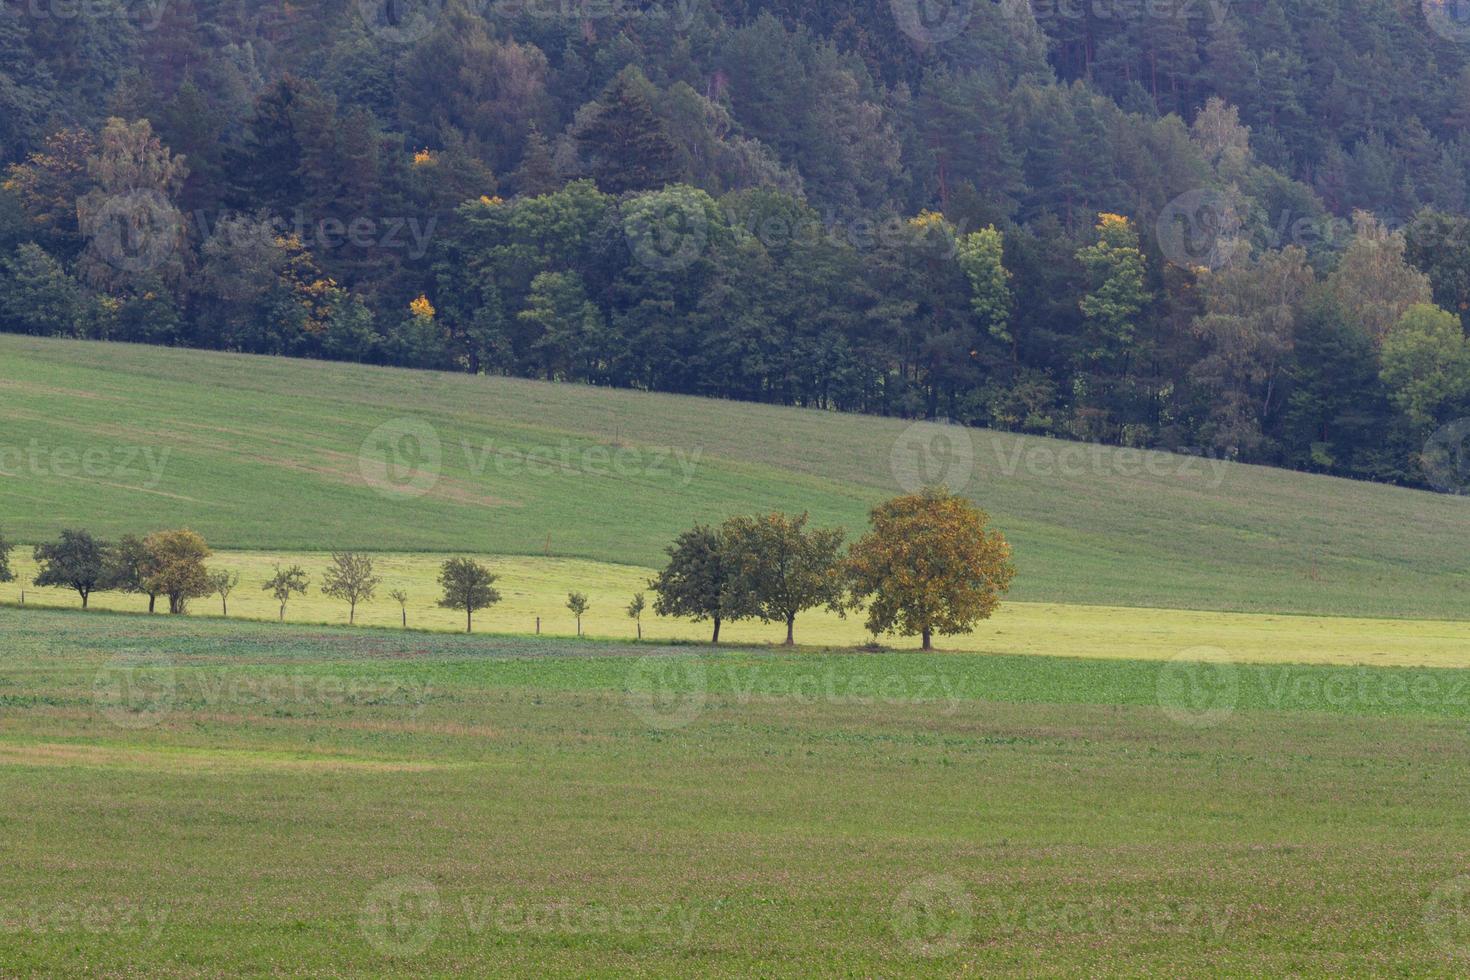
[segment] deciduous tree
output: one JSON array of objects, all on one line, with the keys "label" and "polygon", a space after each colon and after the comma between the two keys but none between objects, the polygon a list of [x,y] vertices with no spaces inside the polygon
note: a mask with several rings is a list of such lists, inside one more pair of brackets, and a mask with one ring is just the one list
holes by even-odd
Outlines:
[{"label": "deciduous tree", "polygon": [[711,620],[713,624],[712,643],[718,644],[722,623],[743,618],[752,612],[746,597],[736,595],[729,589],[733,572],[722,532],[707,525],[696,525],[681,534],[666,550],[669,557],[668,565],[648,584],[655,594],[654,610],[657,615],[687,617],[697,622]]},{"label": "deciduous tree", "polygon": [[360,552],[332,552],[329,566],[324,575],[322,589],[324,594],[349,603],[349,624],[355,623],[355,608],[358,603],[371,600],[381,580],[374,574],[374,563],[371,557]]},{"label": "deciduous tree", "polygon": [[576,616],[577,632],[578,637],[582,636],[582,628],[581,621],[582,617],[590,608],[588,597],[583,593],[573,591],[568,594],[566,606]]},{"label": "deciduous tree", "polygon": [[840,566],[840,554],[844,533],[840,528],[807,528],[809,515],[770,514],[729,519],[722,529],[733,574],[728,590],[738,596],[748,596],[757,616],[767,622],[783,622],[786,626],[786,645],[794,645],[794,621],[800,612],[822,606],[842,614],[844,587]]},{"label": "deciduous tree", "polygon": [[151,577],[157,569],[153,555],[145,540],[130,534],[121,537],[115,546],[110,550],[107,573],[107,588],[130,594],[148,595],[148,613],[153,613],[160,590],[151,583]]},{"label": "deciduous tree", "polygon": [[292,595],[306,594],[308,584],[308,575],[299,565],[293,565],[283,570],[280,565],[276,565],[273,576],[262,585],[263,590],[269,592],[279,604],[279,620],[283,621],[287,604]]},{"label": "deciduous tree", "polygon": [[389,592],[389,597],[400,605],[402,627],[406,628],[407,624],[406,619],[406,604],[409,597],[405,590],[399,589],[394,589]]},{"label": "deciduous tree", "polygon": [[846,566],[854,599],[868,601],[868,629],[876,635],[883,632],[921,636],[924,650],[931,650],[933,634],[953,635],[972,632],[977,621],[991,616],[1014,576],[1010,546],[999,531],[986,531],[987,517],[967,500],[939,487],[895,498],[871,510],[871,530],[853,546]]},{"label": "deciduous tree", "polygon": [[443,592],[438,604],[444,608],[465,610],[466,614],[466,633],[472,632],[472,616],[475,611],[489,607],[501,600],[501,595],[493,586],[498,577],[482,564],[467,558],[450,558],[442,564],[439,579]]},{"label": "deciduous tree", "polygon": [[34,549],[34,557],[40,568],[33,581],[37,587],[58,586],[72,589],[80,595],[84,610],[88,607],[90,595],[106,589],[109,553],[108,544],[96,539],[86,530],[64,529],[57,541],[38,545]]},{"label": "deciduous tree", "polygon": [[209,595],[214,590],[205,561],[212,554],[202,535],[187,529],[150,533],[143,541],[149,554],[150,568],[146,583],[147,588],[168,598],[170,614],[184,614],[190,599]]},{"label": "deciduous tree", "polygon": [[220,597],[222,604],[222,615],[228,617],[228,598],[238,585],[240,581],[239,573],[226,570],[218,570],[209,574],[209,581],[212,592]]},{"label": "deciduous tree", "polygon": [[637,639],[641,641],[641,616],[646,607],[645,595],[642,591],[635,594],[627,607],[627,613],[629,617],[635,620],[637,635]]}]

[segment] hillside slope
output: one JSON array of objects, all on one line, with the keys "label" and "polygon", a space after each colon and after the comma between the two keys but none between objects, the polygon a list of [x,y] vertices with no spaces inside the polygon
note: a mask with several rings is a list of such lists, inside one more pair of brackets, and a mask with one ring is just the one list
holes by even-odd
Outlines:
[{"label": "hillside slope", "polygon": [[1470,513],[1463,499],[1243,465],[883,419],[575,386],[159,348],[0,336],[0,527],[10,538],[30,542],[77,524],[109,536],[166,525],[192,525],[221,547],[291,550],[338,548],[557,555],[650,565],[679,527],[757,508],[809,509],[816,521],[860,529],[867,506],[916,482],[915,461],[937,476],[948,443],[948,478],[985,507],[1016,544],[1019,599],[1113,604],[1461,618],[1469,561],[1462,544]]}]

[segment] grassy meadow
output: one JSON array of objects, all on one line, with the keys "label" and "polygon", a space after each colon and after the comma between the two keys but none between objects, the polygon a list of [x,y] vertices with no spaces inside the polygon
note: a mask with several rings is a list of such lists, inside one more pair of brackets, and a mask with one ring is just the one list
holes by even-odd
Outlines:
[{"label": "grassy meadow", "polygon": [[947,426],[567,385],[146,347],[2,336],[0,348],[0,526],[11,538],[31,543],[80,524],[106,536],[167,526],[191,526],[223,549],[308,552],[337,548],[419,553],[457,552],[571,558],[644,567],[656,565],[672,535],[692,522],[765,509],[809,510],[816,522],[861,530],[869,506],[927,478],[943,477],[981,503],[1014,543],[1019,573],[1013,598],[1029,601],[1365,616],[1466,618],[1470,554],[1461,546],[1470,518],[1465,499],[1189,457],[1092,446]]},{"label": "grassy meadow", "polygon": [[[15,542],[18,581],[0,585],[0,976],[509,975],[551,976],[1464,975],[1470,968],[1470,630],[1466,500],[1206,460],[820,412],[495,379],[0,335],[0,529]],[[644,615],[641,644],[625,611],[675,533],[695,521],[778,507],[859,532],[873,503],[940,475],[984,505],[1015,546],[1017,586],[994,618],[924,654],[912,638],[869,650],[861,618],[805,613],[790,651],[777,624],[731,623],[713,649],[705,625]],[[215,566],[241,573],[226,619],[215,597],[194,600],[188,616],[145,615],[146,598],[102,592],[84,614],[73,592],[34,588],[30,546],[69,526],[114,536],[185,525],[207,535]],[[463,635],[461,613],[437,608],[437,565],[448,554],[473,554],[497,572],[503,599]],[[319,592],[332,548],[372,551],[383,583],[349,629],[346,605]],[[261,584],[276,563],[304,565],[313,583],[281,623]],[[572,589],[592,598],[581,640],[564,600]],[[407,631],[389,589],[409,592]]]},{"label": "grassy meadow", "polygon": [[1232,667],[1231,685],[1209,705],[1174,700],[1179,663],[921,654],[815,656],[746,650],[691,653],[561,639],[504,639],[0,609],[0,794],[0,854],[8,883],[0,903],[0,974],[703,975],[1034,975],[1038,973],[1463,974],[1470,948],[1462,907],[1470,837],[1464,752],[1470,709],[1457,671],[1269,665]]}]

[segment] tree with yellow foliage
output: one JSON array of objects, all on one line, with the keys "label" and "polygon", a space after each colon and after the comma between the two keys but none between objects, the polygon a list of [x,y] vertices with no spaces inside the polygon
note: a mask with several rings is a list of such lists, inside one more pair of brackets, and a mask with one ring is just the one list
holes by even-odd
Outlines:
[{"label": "tree with yellow foliage", "polygon": [[150,558],[150,565],[147,583],[148,591],[168,597],[170,614],[182,614],[186,611],[188,600],[209,595],[215,590],[208,569],[203,562],[212,554],[202,535],[187,529],[151,533],[143,541]]},{"label": "tree with yellow foliage", "polygon": [[871,510],[872,530],[852,546],[847,565],[850,592],[856,602],[868,600],[868,631],[922,637],[923,649],[931,651],[933,634],[954,635],[972,632],[977,621],[991,616],[1014,576],[1010,545],[999,531],[985,529],[989,518],[969,501],[942,488],[928,488],[919,493],[894,498]]}]

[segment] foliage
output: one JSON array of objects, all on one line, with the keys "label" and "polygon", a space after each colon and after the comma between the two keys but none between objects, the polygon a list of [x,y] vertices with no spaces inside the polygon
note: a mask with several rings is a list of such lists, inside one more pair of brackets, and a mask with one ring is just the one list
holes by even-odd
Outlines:
[{"label": "foliage", "polygon": [[566,607],[572,612],[577,621],[577,632],[580,637],[582,631],[581,620],[590,608],[590,603],[585,593],[573,591],[567,595]]},{"label": "foliage", "polygon": [[130,594],[143,594],[148,596],[150,614],[154,611],[155,601],[161,591],[153,582],[153,577],[158,568],[154,553],[145,540],[132,534],[123,534],[109,551],[106,580],[107,588]]},{"label": "foliage", "polygon": [[727,537],[723,530],[700,524],[682,532],[667,549],[668,562],[660,573],[649,582],[649,588],[655,593],[654,610],[657,615],[689,618],[699,622],[710,620],[713,624],[712,643],[718,643],[721,623],[744,618],[754,612],[733,584],[735,571]]},{"label": "foliage", "polygon": [[155,532],[148,535],[143,542],[148,554],[148,572],[144,587],[152,593],[167,596],[170,614],[185,613],[189,599],[210,595],[214,590],[205,561],[212,554],[202,536],[189,529]]},{"label": "foliage", "polygon": [[452,558],[443,562],[439,576],[442,595],[438,603],[442,608],[463,609],[466,614],[466,632],[472,632],[472,616],[475,611],[489,607],[500,601],[502,595],[492,586],[498,577],[482,564],[467,558]]},{"label": "foliage", "polygon": [[839,561],[844,532],[839,528],[807,528],[809,515],[772,514],[731,518],[721,527],[732,575],[727,589],[764,621],[786,624],[786,644],[794,644],[794,622],[799,612],[823,606],[835,612],[843,611],[843,584]]},{"label": "foliage", "polygon": [[222,569],[209,573],[209,585],[212,593],[220,597],[222,605],[222,615],[228,616],[228,599],[230,595],[238,586],[240,582],[240,573]]},{"label": "foliage", "polygon": [[[5,537],[4,533],[0,530],[0,583],[14,581],[15,575],[10,565],[10,557],[15,545]],[[642,594],[640,593],[637,598],[640,613],[642,608]]]},{"label": "foliage", "polygon": [[329,566],[323,575],[322,590],[324,594],[349,603],[349,624],[355,623],[356,608],[359,603],[371,600],[381,580],[374,573],[374,562],[370,555],[353,551],[335,552],[331,554]]},{"label": "foliage", "polygon": [[931,649],[933,634],[954,635],[972,632],[977,621],[991,617],[1014,576],[1010,545],[999,531],[986,531],[987,515],[965,499],[938,487],[887,501],[870,512],[871,530],[853,545],[846,566],[853,598],[868,603],[867,627],[874,635],[890,632],[906,636],[921,635],[924,650]]},{"label": "foliage", "polygon": [[1382,340],[1382,377],[1391,399],[1416,426],[1427,427],[1446,420],[1457,407],[1463,407],[1470,392],[1470,342],[1466,339],[1459,318],[1430,304],[1417,304],[1410,307]]},{"label": "foliage", "polygon": [[305,595],[308,585],[308,575],[299,565],[294,564],[284,569],[279,565],[275,566],[273,575],[262,585],[262,589],[270,594],[279,605],[278,619],[283,622],[287,603],[293,595]]},{"label": "foliage", "polygon": [[97,540],[86,530],[69,529],[62,531],[58,540],[35,545],[34,558],[40,568],[33,581],[37,587],[62,586],[78,592],[85,610],[92,592],[106,590],[108,582],[109,548],[105,542]]}]

